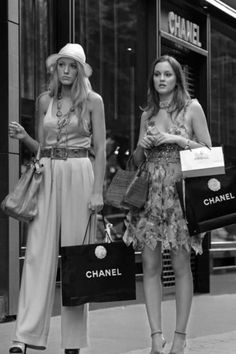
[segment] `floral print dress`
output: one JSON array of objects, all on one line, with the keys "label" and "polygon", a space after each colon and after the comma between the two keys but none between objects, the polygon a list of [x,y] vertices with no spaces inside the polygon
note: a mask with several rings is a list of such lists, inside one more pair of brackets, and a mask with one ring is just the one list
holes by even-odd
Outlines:
[{"label": "floral print dress", "polygon": [[[163,144],[146,151],[147,158],[145,166],[149,176],[149,190],[147,200],[143,209],[131,208],[126,217],[126,230],[123,239],[128,244],[133,243],[133,247],[137,250],[142,250],[146,244],[150,249],[154,250],[158,242],[161,242],[162,248],[162,253],[165,249],[176,251],[181,247],[185,248],[189,253],[192,249],[197,253],[202,254],[202,234],[190,236],[182,210],[175,185],[177,181],[181,180],[182,176],[180,162],[179,152],[181,148],[176,144]],[[195,139],[189,133],[185,121],[185,115],[187,108],[191,102],[191,99],[185,106],[172,123],[171,127],[167,133],[184,136],[187,139]],[[155,122],[148,120],[146,126],[147,133],[155,135]]]}]

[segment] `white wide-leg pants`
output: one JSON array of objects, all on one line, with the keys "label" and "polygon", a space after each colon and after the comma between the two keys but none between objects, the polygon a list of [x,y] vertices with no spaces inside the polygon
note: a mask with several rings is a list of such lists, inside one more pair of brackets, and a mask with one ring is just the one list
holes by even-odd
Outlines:
[{"label": "white wide-leg pants", "polygon": [[[81,244],[83,239],[89,216],[88,202],[91,195],[94,179],[92,166],[89,158],[69,158],[65,160],[52,160],[48,158],[42,158],[41,161],[44,165],[44,179],[39,191],[38,215],[29,225],[26,255],[23,270],[19,300],[19,305],[15,333],[13,339],[42,349],[46,347],[49,330],[50,320],[54,298],[58,259],[59,238],[61,234],[61,245],[65,246]],[[75,307],[61,307],[61,326],[62,348],[81,348],[87,346],[87,316],[88,312],[87,305]],[[95,219],[90,229],[92,238],[95,234]]]}]

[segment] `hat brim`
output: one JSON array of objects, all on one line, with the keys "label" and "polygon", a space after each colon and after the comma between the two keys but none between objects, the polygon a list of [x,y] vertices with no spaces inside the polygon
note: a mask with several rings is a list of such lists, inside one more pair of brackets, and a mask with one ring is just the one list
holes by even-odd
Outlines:
[{"label": "hat brim", "polygon": [[49,69],[56,64],[57,61],[61,58],[69,58],[74,60],[82,65],[84,70],[85,75],[88,77],[92,75],[92,70],[91,66],[87,63],[84,63],[80,61],[76,58],[71,55],[61,54],[51,54],[46,60],[46,67]]}]

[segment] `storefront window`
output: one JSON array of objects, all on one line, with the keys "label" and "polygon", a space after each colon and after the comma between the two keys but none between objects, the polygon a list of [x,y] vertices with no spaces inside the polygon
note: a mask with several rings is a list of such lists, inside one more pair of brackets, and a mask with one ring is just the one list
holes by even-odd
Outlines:
[{"label": "storefront window", "polygon": [[[99,0],[75,0],[75,41],[82,44],[85,49],[88,63],[93,67],[93,74],[91,78],[91,82],[93,89],[102,95],[105,105],[105,109],[107,132],[107,168],[105,188],[110,182],[118,166],[123,168],[130,152],[133,150],[135,142],[135,121],[134,117],[135,105],[135,66],[134,61],[137,36],[137,0]],[[138,120],[136,124],[140,124]]]},{"label": "storefront window", "polygon": [[[20,122],[31,136],[34,137],[35,133],[34,129],[35,125],[35,101],[37,96],[42,92],[47,89],[47,74],[45,65],[45,61],[48,55],[51,51],[51,45],[53,36],[52,25],[52,0],[34,0],[30,1],[26,0],[21,0],[21,39],[20,46],[21,50],[20,55],[21,71],[20,84],[21,82],[20,93],[21,103]],[[21,170],[23,170],[31,157],[30,151],[26,148],[24,144],[21,144],[21,149],[20,153],[21,161]],[[20,247],[20,256],[23,257],[25,249],[27,229],[27,224],[23,223],[21,224]]]},{"label": "storefront window", "polygon": [[[212,21],[211,42],[212,42],[211,51],[211,104],[212,110],[210,126],[213,145],[223,145],[226,163],[228,165],[236,165],[236,99],[235,80],[232,78],[236,77],[236,44],[235,39],[236,35],[236,31],[215,21]],[[236,241],[236,224],[215,230],[212,233],[212,242]]]}]

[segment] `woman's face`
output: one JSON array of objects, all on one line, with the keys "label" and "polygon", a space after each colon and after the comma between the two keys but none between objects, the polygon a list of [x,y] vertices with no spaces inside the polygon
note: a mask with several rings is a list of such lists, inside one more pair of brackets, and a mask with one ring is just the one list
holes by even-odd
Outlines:
[{"label": "woman's face", "polygon": [[166,61],[164,62],[157,63],[154,69],[153,78],[154,86],[156,90],[159,94],[161,96],[168,96],[172,93],[175,88],[176,84],[176,76],[169,62]]},{"label": "woman's face", "polygon": [[57,63],[58,78],[62,85],[72,85],[77,75],[77,70],[78,72],[76,61],[72,59],[68,58],[60,58]]}]

